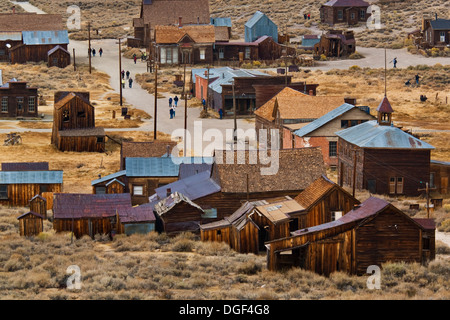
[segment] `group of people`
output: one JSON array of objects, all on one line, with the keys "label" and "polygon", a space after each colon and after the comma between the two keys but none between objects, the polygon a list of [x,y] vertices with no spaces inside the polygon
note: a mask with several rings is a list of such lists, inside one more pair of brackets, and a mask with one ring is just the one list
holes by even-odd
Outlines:
[{"label": "group of people", "polygon": [[170,119],[173,119],[175,116],[175,112],[177,107],[178,101],[179,100],[178,96],[175,96],[172,100],[172,97],[169,97],[169,103]]},{"label": "group of people", "polygon": [[[96,52],[95,48],[89,48],[88,51],[88,55],[91,56],[91,54],[94,58],[96,54]],[[103,49],[101,47],[98,52],[100,56],[101,57],[103,53]]]},{"label": "group of people", "polygon": [[310,20],[311,16],[308,12],[308,14],[304,13],[304,19],[306,20]]},{"label": "group of people", "polygon": [[127,80],[128,80],[129,88],[132,88],[133,79],[130,76],[130,72],[128,71],[123,70],[121,71],[122,83],[122,88],[125,88],[126,81],[125,79],[125,75]]}]

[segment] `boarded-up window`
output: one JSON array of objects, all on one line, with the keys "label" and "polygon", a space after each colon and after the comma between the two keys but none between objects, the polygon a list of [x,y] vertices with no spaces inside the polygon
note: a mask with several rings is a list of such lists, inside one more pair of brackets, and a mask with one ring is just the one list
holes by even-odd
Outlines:
[{"label": "boarded-up window", "polygon": [[139,186],[135,185],[137,186],[133,186],[133,195],[136,196],[143,196],[143,186]]},{"label": "boarded-up window", "polygon": [[403,185],[404,181],[402,177],[397,177],[396,186],[396,193],[399,194],[403,194]]},{"label": "boarded-up window", "polygon": [[403,177],[391,177],[389,181],[389,193],[392,194],[403,194],[404,182]]}]

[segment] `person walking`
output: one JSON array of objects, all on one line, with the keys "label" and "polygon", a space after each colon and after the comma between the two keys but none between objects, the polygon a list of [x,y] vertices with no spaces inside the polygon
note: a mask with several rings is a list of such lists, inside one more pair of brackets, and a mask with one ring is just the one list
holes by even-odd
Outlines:
[{"label": "person walking", "polygon": [[179,98],[176,96],[175,95],[173,102],[174,100],[174,104],[176,108],[177,106],[177,105]]},{"label": "person walking", "polygon": [[130,76],[130,72],[128,71],[127,70],[126,75],[126,76],[128,80]]},{"label": "person walking", "polygon": [[173,100],[170,96],[169,101],[169,108],[173,107],[172,106],[172,102]]},{"label": "person walking", "polygon": [[129,81],[129,88],[132,88],[133,79],[131,78],[130,77],[128,83]]},{"label": "person walking", "polygon": [[170,119],[173,119],[173,110],[170,106],[169,111],[170,109]]},{"label": "person walking", "polygon": [[223,119],[223,109],[221,108],[220,107],[219,112],[220,119]]},{"label": "person walking", "polygon": [[125,88],[125,79],[122,79],[122,88]]},{"label": "person walking", "polygon": [[125,71],[123,70],[122,69],[121,74],[122,79],[126,78],[125,77]]},{"label": "person walking", "polygon": [[175,118],[176,108],[175,104],[172,108],[173,114],[173,118]]},{"label": "person walking", "polygon": [[415,76],[416,85],[419,86],[419,79],[420,77],[417,73]]},{"label": "person walking", "polygon": [[311,15],[309,13],[307,16],[308,20],[310,20]]},{"label": "person walking", "polygon": [[393,60],[393,66],[395,69],[397,64],[397,60],[396,56]]},{"label": "person walking", "polygon": [[137,59],[137,55],[135,54],[133,55],[134,63],[136,64]]},{"label": "person walking", "polygon": [[101,48],[100,47],[99,52],[100,57],[102,57],[103,49]]},{"label": "person walking", "polygon": [[95,49],[92,49],[92,53],[93,57],[95,57],[96,51]]}]

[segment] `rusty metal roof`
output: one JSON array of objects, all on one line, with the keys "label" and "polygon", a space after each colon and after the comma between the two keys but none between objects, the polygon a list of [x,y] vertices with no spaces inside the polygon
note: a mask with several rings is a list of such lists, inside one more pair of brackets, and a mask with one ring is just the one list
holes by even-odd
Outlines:
[{"label": "rusty metal roof", "polygon": [[373,148],[396,149],[412,149],[431,150],[436,149],[431,145],[413,136],[394,126],[379,125],[375,119],[340,131],[335,133],[338,137],[350,143],[362,148]]},{"label": "rusty metal roof", "polygon": [[49,163],[47,162],[15,162],[13,163],[2,163],[1,166],[1,170],[4,171],[45,171],[49,170]]},{"label": "rusty metal roof", "polygon": [[414,218],[412,219],[424,228],[422,229],[429,230],[435,230],[436,228],[436,223],[434,219],[422,218]]},{"label": "rusty metal roof", "polygon": [[53,213],[55,219],[66,219],[99,218],[114,217],[117,211],[131,207],[131,197],[129,193],[115,194],[81,194],[59,193],[54,193]]},{"label": "rusty metal roof", "polygon": [[389,101],[385,95],[383,99],[380,103],[376,110],[380,112],[387,113],[393,113],[394,111]]},{"label": "rusty metal roof", "polygon": [[33,215],[38,217],[42,219],[43,219],[45,218],[41,215],[35,212],[31,211],[28,212],[23,214],[16,218],[19,219],[23,218],[28,215]]},{"label": "rusty metal roof", "polygon": [[119,208],[117,211],[119,215],[120,221],[123,223],[129,223],[150,222],[154,222],[156,219],[152,207],[147,204],[143,204],[145,205],[141,205],[133,207],[127,207]]},{"label": "rusty metal roof", "polygon": [[365,1],[361,0],[331,0],[322,5],[324,6],[343,7],[368,7],[370,4]]}]

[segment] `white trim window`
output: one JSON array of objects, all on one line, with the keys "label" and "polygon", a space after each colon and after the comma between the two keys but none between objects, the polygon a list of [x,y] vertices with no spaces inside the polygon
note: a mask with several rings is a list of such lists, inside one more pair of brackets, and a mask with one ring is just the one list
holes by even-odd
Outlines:
[{"label": "white trim window", "polygon": [[37,110],[35,109],[36,103],[36,97],[32,96],[28,97],[28,112],[31,112],[33,113]]},{"label": "white trim window", "polygon": [[200,48],[199,50],[200,56],[200,60],[205,60],[206,58],[206,49],[204,48]]},{"label": "white trim window", "polygon": [[8,111],[8,97],[2,97],[1,102],[1,112],[3,113],[7,113]]}]

